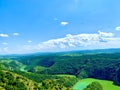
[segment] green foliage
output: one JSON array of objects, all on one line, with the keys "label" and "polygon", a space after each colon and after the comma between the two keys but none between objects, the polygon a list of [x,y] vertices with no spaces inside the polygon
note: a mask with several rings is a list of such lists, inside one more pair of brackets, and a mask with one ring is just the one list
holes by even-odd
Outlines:
[{"label": "green foliage", "polygon": [[37,84],[34,84],[36,83],[32,81],[27,79],[26,78],[11,72],[7,71],[0,71],[0,88],[4,88],[6,90],[33,90],[34,87],[37,88],[36,90],[40,89],[39,88]]},{"label": "green foliage", "polygon": [[55,75],[50,75],[40,74],[32,73],[17,71],[15,71],[16,73],[28,78],[38,83],[41,83],[43,85],[39,88],[46,89],[50,88],[48,89],[51,90],[53,89],[54,90],[59,90],[61,88],[65,88],[63,90],[69,89],[73,88],[71,87],[79,80],[75,77],[72,77],[68,75],[67,77],[67,75],[63,76]]},{"label": "green foliage", "polygon": [[1,59],[3,60],[0,59],[0,69],[3,70],[8,70],[12,71],[15,70],[19,70],[21,67],[26,66],[21,63],[15,60],[6,59],[8,60]]},{"label": "green foliage", "polygon": [[46,90],[66,90],[66,86],[65,88],[62,84],[57,83],[55,80],[44,80],[42,83],[42,87]]},{"label": "green foliage", "polygon": [[[76,78],[71,77],[60,77],[55,75],[58,74],[67,74],[74,75],[81,79],[89,77],[92,78],[102,79],[109,80],[114,80],[114,84],[120,85],[120,75],[119,71],[120,65],[120,53],[99,53],[95,54],[96,52],[89,53],[87,51],[84,52],[70,52],[62,53],[44,54],[36,54],[30,55],[12,56],[4,56],[6,60],[4,60],[3,56],[0,60],[0,69],[3,70],[8,70],[16,73],[34,81],[40,84],[38,88],[38,85],[37,85],[33,88],[48,89],[55,89],[55,88],[59,90],[60,88],[69,89],[77,82]],[[15,89],[16,88],[19,87],[18,84],[22,87],[24,87],[25,85],[26,88],[31,87],[22,82],[20,82],[21,78],[20,80],[14,77],[10,77],[13,76],[6,73],[2,76],[2,75],[0,75],[1,80],[0,85],[1,85],[0,88],[3,88],[3,86],[7,88],[14,88],[10,85],[13,85]],[[28,72],[22,72],[20,71],[24,66],[25,70],[26,68]],[[6,74],[7,76],[7,78],[3,76],[5,76]],[[4,84],[4,83],[8,83],[8,84]],[[9,82],[10,83],[12,84],[9,85]],[[98,84],[93,83],[96,85]]]},{"label": "green foliage", "polygon": [[17,71],[13,71],[16,73],[25,77],[27,77],[27,78],[39,83],[43,81],[43,80],[50,79],[58,79],[58,76],[51,75],[43,74],[39,74],[27,72]]},{"label": "green foliage", "polygon": [[59,58],[58,59],[53,61],[55,61],[55,64],[54,64],[50,67],[40,72],[40,73],[49,74],[68,74],[75,75],[80,78],[84,78],[88,77],[93,78],[109,80],[114,80],[115,76],[117,72],[116,72],[118,68],[120,65],[120,53],[110,53],[106,54],[95,54],[75,56],[60,56],[62,57],[57,56],[55,56]]},{"label": "green foliage", "polygon": [[57,79],[53,79],[49,80],[51,79],[47,79],[43,81],[42,82],[42,87],[47,90],[72,90],[73,85],[77,82],[77,79],[72,77],[60,77]]},{"label": "green foliage", "polygon": [[93,82],[87,86],[84,90],[103,90],[103,89],[100,83],[98,82]]},{"label": "green foliage", "polygon": [[81,89],[82,90],[86,88],[87,86],[93,82],[99,82],[103,88],[103,90],[120,90],[120,86],[118,86],[114,85],[112,81],[107,80],[103,80],[91,78],[85,78],[87,79],[83,79],[78,82],[74,85],[73,90],[77,90]]},{"label": "green foliage", "polygon": [[88,75],[85,70],[81,70],[79,74],[77,74],[77,77],[81,79],[87,78],[88,76]]},{"label": "green foliage", "polygon": [[115,84],[120,86],[120,69],[119,67],[116,71],[116,73],[114,79],[114,84]]}]

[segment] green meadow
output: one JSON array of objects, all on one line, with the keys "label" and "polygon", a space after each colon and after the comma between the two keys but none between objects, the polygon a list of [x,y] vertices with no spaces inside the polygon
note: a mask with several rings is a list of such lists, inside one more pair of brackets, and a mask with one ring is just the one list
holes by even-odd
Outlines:
[{"label": "green meadow", "polygon": [[86,86],[95,81],[99,82],[101,84],[103,88],[103,90],[120,90],[120,86],[113,85],[113,82],[112,81],[102,80],[95,79],[91,78],[87,78],[87,79],[80,80],[80,81],[76,83],[73,87],[73,90],[83,90]]}]

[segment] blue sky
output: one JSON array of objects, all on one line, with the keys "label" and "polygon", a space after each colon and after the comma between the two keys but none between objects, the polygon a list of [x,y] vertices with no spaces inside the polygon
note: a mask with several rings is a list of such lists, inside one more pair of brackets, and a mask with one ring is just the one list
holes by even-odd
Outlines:
[{"label": "blue sky", "polygon": [[111,48],[120,48],[120,0],[50,0],[0,0],[0,54],[21,53],[41,52],[54,51],[76,50],[90,49]]}]

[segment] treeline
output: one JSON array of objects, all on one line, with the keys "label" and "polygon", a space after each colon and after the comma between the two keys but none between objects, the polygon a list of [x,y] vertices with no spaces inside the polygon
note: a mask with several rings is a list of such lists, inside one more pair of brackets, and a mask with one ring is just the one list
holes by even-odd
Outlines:
[{"label": "treeline", "polygon": [[45,90],[43,89],[48,90],[71,90],[73,86],[78,80],[76,77],[66,76],[53,75],[41,74],[32,73],[28,72],[14,71],[16,73],[23,76],[28,78],[29,79],[34,81],[38,83],[40,83],[41,87],[40,85],[41,90]]},{"label": "treeline", "polygon": [[32,73],[17,71],[12,71],[14,72],[4,70],[0,70],[0,90],[72,90],[73,85],[79,80],[75,77],[65,76],[60,77],[62,76],[48,75],[44,75]]},{"label": "treeline", "polygon": [[78,77],[83,78],[87,78],[87,77],[100,79],[111,80],[115,82],[115,84],[120,85],[119,82],[120,84],[120,77],[119,77],[120,75],[118,71],[120,68],[120,53],[116,53],[112,54],[100,54],[88,55],[76,56],[60,57],[56,60],[52,60],[56,62],[50,67],[42,71],[36,73],[53,74],[69,74],[76,75]]},{"label": "treeline", "polygon": [[[119,85],[120,85],[120,53],[107,53],[95,54],[91,53],[87,54],[79,54],[75,55],[74,53],[70,54],[66,54],[59,53],[61,54],[56,54],[38,55],[30,55],[15,57],[13,59],[18,61],[27,66],[25,69],[29,70],[27,71],[33,73],[21,72],[19,70],[20,67],[19,64],[15,62],[11,62],[10,65],[13,67],[17,69],[11,71],[15,72],[38,83],[40,83],[47,88],[48,88],[48,86],[47,82],[53,82],[50,87],[54,87],[52,86],[57,84],[54,83],[58,83],[59,84],[57,85],[61,87],[57,87],[58,88],[69,88],[64,84],[60,83],[63,79],[68,85],[70,89],[73,84],[74,84],[76,79],[72,80],[74,78],[69,78],[71,82],[72,81],[73,81],[71,85],[69,81],[68,83],[67,78],[66,76],[65,79],[66,77],[65,81],[64,78],[62,77],[58,77],[53,75],[60,74],[69,74],[74,75],[78,78],[82,79],[83,78],[94,78],[101,79],[110,80],[114,81],[114,84]],[[0,67],[7,69],[6,68],[6,67],[9,68],[9,64],[8,64],[1,62]],[[61,86],[59,85],[63,85]],[[49,81],[46,81],[47,80]]]},{"label": "treeline", "polygon": [[103,88],[99,82],[93,82],[87,86],[84,90],[103,90]]}]

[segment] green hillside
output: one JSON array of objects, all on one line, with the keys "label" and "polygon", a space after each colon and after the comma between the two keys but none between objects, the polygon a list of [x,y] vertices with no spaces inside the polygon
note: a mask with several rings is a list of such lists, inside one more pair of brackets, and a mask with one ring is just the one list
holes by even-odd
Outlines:
[{"label": "green hillside", "polygon": [[24,77],[20,75],[13,73],[9,71],[0,70],[0,90],[39,90],[39,85],[35,82]]},{"label": "green hillside", "polygon": [[[28,88],[30,87],[28,83],[27,86],[25,82],[27,82],[30,80],[32,86],[34,87],[31,88],[35,88],[43,90],[71,90],[74,85],[79,85],[75,87],[80,87],[81,89],[86,87],[86,85],[90,84],[89,80],[86,82],[84,82],[88,84],[84,84],[82,81],[87,78],[92,78],[101,80],[112,81],[114,85],[112,87],[112,84],[105,82],[104,85],[99,81],[101,85],[105,88],[105,84],[109,86],[114,89],[115,87],[119,87],[120,85],[120,54],[119,52],[115,53],[113,52],[109,52],[109,50],[106,51],[108,53],[99,53],[106,50],[99,50],[97,51],[88,51],[78,52],[80,51],[72,52],[50,53],[41,54],[37,53],[38,54],[17,55],[8,55],[0,56],[0,69],[2,74],[3,74],[1,78],[2,80],[1,87],[2,89],[6,87],[7,88],[21,88],[15,84],[14,86],[14,80],[19,82],[25,87],[23,88]],[[23,78],[23,81],[21,78],[20,80],[16,80],[17,78],[13,76],[18,76]],[[79,82],[83,85],[75,84],[79,81],[77,80],[82,80]],[[6,77],[6,75],[10,76],[11,75],[11,77],[7,78]],[[8,78],[13,78],[12,81]],[[11,82],[10,87],[9,85],[9,81]],[[10,75],[6,74],[6,72],[10,74]],[[5,78],[7,79],[3,80],[3,78]],[[11,87],[11,85],[13,86],[15,87]]]}]

